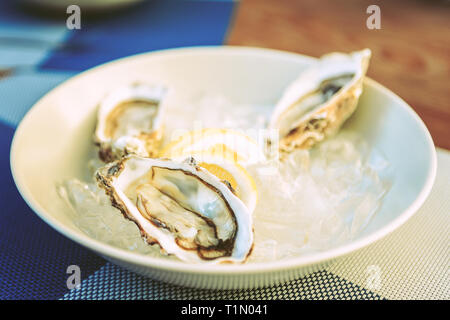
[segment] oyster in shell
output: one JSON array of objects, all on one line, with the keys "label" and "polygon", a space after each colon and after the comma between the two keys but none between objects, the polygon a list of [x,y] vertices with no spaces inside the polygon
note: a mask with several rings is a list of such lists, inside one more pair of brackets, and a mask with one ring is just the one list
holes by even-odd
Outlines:
[{"label": "oyster in shell", "polygon": [[252,216],[248,209],[227,185],[206,170],[197,166],[192,158],[180,163],[167,159],[155,159],[129,155],[117,161],[110,163],[96,172],[96,178],[100,187],[110,196],[113,205],[121,211],[125,217],[135,222],[146,240],[150,244],[158,244],[165,253],[174,255],[185,262],[244,262],[251,251],[253,244]]},{"label": "oyster in shell", "polygon": [[362,90],[363,80],[367,70],[371,54],[369,48],[348,54],[332,53],[322,56],[314,65],[303,72],[286,90],[278,103],[271,117],[269,127],[279,130],[279,147],[281,152],[289,152],[297,148],[306,149],[321,141],[327,137],[336,133],[344,122],[355,110]]},{"label": "oyster in shell", "polygon": [[149,86],[141,84],[137,84],[129,86],[123,87],[109,94],[100,104],[98,108],[97,123],[95,134],[95,142],[99,147],[99,158],[105,162],[109,162],[118,159],[124,155],[134,153],[142,156],[151,157],[156,156],[163,133],[163,127],[161,119],[163,106],[162,100],[166,94],[166,88],[162,86]]}]

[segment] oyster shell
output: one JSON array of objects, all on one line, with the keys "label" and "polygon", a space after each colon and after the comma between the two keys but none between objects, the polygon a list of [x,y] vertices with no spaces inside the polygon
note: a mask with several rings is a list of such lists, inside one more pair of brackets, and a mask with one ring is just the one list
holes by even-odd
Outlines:
[{"label": "oyster shell", "polygon": [[355,111],[362,89],[363,81],[369,62],[371,54],[369,48],[348,54],[332,53],[322,56],[316,63],[301,74],[286,90],[276,106],[271,118],[269,126],[270,128],[279,130],[279,147],[281,152],[289,152],[297,148],[306,149],[311,147],[316,143],[337,132],[346,119]]},{"label": "oyster shell", "polygon": [[98,170],[95,175],[99,185],[110,196],[113,206],[117,207],[126,217],[136,223],[148,244],[159,244],[163,252],[175,255],[180,259],[187,262],[243,262],[249,254],[253,245],[252,217],[247,208],[228,186],[206,170],[196,165],[193,158],[181,163],[166,159],[155,159],[129,155]]},{"label": "oyster shell", "polygon": [[98,108],[97,123],[95,134],[95,142],[99,147],[99,156],[104,162],[108,162],[118,159],[124,155],[132,153],[144,156],[153,157],[157,155],[160,142],[162,138],[163,128],[161,118],[163,106],[162,100],[166,94],[166,88],[162,86],[149,86],[142,84],[134,84],[134,85],[123,87],[109,94],[100,104]]}]

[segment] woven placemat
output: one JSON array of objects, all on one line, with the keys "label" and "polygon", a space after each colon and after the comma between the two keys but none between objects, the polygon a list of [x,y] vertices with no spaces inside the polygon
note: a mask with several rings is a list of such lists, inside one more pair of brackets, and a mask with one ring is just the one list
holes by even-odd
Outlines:
[{"label": "woven placemat", "polygon": [[107,264],[84,281],[79,289],[74,289],[64,296],[63,300],[94,299],[102,300],[113,299],[128,300],[133,299],[161,299],[203,300],[222,299],[239,300],[262,299],[266,300],[281,299],[364,299],[379,300],[380,296],[353,283],[324,270],[316,272],[297,280],[275,286],[260,289],[240,290],[214,290],[187,288],[156,281],[140,276],[110,263]]},{"label": "woven placemat", "polygon": [[[327,270],[363,287],[370,287],[373,291],[386,298],[391,299],[450,299],[450,252],[449,248],[450,220],[450,152],[442,149],[438,149],[438,166],[436,180],[430,195],[422,207],[413,217],[397,230],[383,239],[352,255],[329,266]],[[379,272],[379,283],[370,282],[374,272]]]}]

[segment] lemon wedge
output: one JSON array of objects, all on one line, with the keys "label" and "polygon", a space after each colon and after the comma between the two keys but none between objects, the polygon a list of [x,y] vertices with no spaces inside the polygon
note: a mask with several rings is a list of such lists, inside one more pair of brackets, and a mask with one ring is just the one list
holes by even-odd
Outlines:
[{"label": "lemon wedge", "polygon": [[191,156],[196,160],[197,164],[210,172],[221,180],[226,180],[231,186],[237,197],[246,205],[250,212],[253,212],[256,206],[257,198],[257,190],[256,185],[252,177],[241,164],[251,163],[261,158],[261,153],[256,142],[242,133],[236,131],[225,129],[202,129],[204,130],[191,131],[165,146],[161,152],[160,157],[173,159],[183,161],[186,157]]},{"label": "lemon wedge", "polygon": [[217,158],[204,156],[202,162],[198,162],[198,165],[202,167],[220,179],[229,182],[237,197],[246,205],[250,212],[253,212],[256,206],[257,200],[257,187],[251,175],[242,166],[237,163]]},{"label": "lemon wedge", "polygon": [[198,156],[204,154],[210,156],[226,159],[243,164],[254,163],[264,158],[264,156],[256,141],[241,132],[228,129],[220,129],[211,128],[199,130],[191,131],[181,136],[177,139],[166,145],[162,150],[160,154],[161,157],[174,158],[196,154]]}]

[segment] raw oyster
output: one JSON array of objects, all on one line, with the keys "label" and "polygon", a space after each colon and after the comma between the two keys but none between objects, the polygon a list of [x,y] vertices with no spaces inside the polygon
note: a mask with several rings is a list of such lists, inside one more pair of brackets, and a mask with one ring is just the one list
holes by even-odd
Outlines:
[{"label": "raw oyster", "polygon": [[355,111],[362,89],[363,81],[369,62],[371,54],[369,48],[348,54],[338,53],[331,53],[323,56],[311,67],[305,71],[287,88],[272,114],[269,126],[270,128],[279,130],[279,147],[281,152],[290,152],[296,148],[306,149],[311,147],[316,143],[337,132],[346,119]]},{"label": "raw oyster", "polygon": [[156,157],[163,132],[163,127],[161,119],[163,106],[162,100],[166,94],[166,88],[162,86],[149,86],[141,84],[134,84],[134,85],[123,87],[109,94],[100,104],[98,109],[97,124],[95,135],[95,143],[100,147],[99,152],[99,156],[104,162],[108,162],[118,159],[124,155],[132,153],[148,157]]},{"label": "raw oyster", "polygon": [[96,172],[96,178],[100,187],[110,196],[113,206],[117,207],[126,217],[136,223],[148,244],[159,244],[163,252],[174,255],[185,262],[244,262],[253,247],[252,217],[247,208],[228,186],[206,170],[197,166],[192,157],[181,163],[166,159],[155,159],[129,155],[117,161],[110,163]]}]

